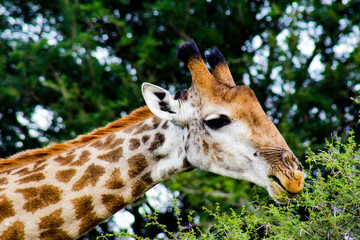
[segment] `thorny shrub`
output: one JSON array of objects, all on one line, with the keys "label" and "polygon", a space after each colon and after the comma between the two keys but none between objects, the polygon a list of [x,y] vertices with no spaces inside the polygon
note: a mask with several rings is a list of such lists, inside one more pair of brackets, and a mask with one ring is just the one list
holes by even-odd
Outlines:
[{"label": "thorny shrub", "polygon": [[[204,209],[212,218],[214,222],[208,223],[206,227],[199,227],[194,220],[195,213],[189,214],[189,226],[181,226],[181,220],[178,216],[178,232],[168,232],[166,226],[157,222],[157,213],[147,216],[150,220],[150,225],[156,225],[169,239],[360,239],[360,153],[359,146],[355,140],[352,132],[346,143],[344,144],[336,140],[327,143],[326,150],[316,153],[310,151],[306,160],[310,167],[307,171],[306,183],[302,194],[295,200],[289,201],[288,205],[279,205],[270,200],[261,200],[254,194],[255,201],[244,206],[241,212],[235,212],[231,210],[226,212],[221,211],[220,203],[216,205],[215,210]],[[103,235],[97,239],[106,239],[110,236],[115,236],[133,239],[147,239],[128,233],[122,232],[120,233]],[[175,213],[180,217],[180,211],[175,199],[174,204]]]}]

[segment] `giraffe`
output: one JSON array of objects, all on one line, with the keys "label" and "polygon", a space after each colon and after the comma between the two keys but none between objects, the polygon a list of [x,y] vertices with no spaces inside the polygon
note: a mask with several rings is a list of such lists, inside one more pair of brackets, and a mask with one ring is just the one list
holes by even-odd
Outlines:
[{"label": "giraffe", "polygon": [[252,90],[246,86],[236,86],[225,59],[216,47],[206,54],[206,58],[212,70],[212,74],[207,68],[196,45],[192,40],[179,45],[177,57],[187,65],[192,77],[192,84],[189,89],[177,92],[174,97],[166,90],[148,83],[143,83],[142,92],[147,106],[138,109],[125,117],[68,142],[52,144],[45,148],[26,151],[0,161],[0,239],[76,239],[138,198],[153,186],[175,174],[197,168],[233,178],[248,180],[266,189],[277,202],[287,202],[283,196],[295,197],[303,188],[304,180],[302,167],[275,126],[263,111]]}]

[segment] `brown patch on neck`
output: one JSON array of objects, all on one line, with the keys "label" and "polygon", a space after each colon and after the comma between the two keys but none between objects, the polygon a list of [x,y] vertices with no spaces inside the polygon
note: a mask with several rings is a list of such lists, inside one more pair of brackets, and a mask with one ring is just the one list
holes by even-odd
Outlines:
[{"label": "brown patch on neck", "polygon": [[60,229],[56,228],[58,229],[50,229],[46,230],[40,234],[40,239],[43,240],[61,239],[62,240],[70,240],[74,239],[70,237],[64,230]]},{"label": "brown patch on neck", "polygon": [[153,124],[153,128],[156,129],[162,121],[160,118],[156,117],[155,116],[152,120]]},{"label": "brown patch on neck", "polygon": [[12,201],[8,199],[8,198],[4,196],[0,196],[0,223],[2,223],[4,219],[15,215],[15,211],[13,207]]},{"label": "brown patch on neck", "polygon": [[61,170],[56,173],[56,179],[61,182],[66,183],[68,183],[76,173],[76,170],[74,169],[69,169],[65,170]]},{"label": "brown patch on neck", "polygon": [[[33,167],[32,169],[27,168],[29,167],[24,167],[19,169],[15,172],[11,174],[14,175],[25,176],[29,175],[34,174],[34,173],[42,171],[48,165],[47,163],[43,164],[42,163],[38,164],[38,162],[36,162]],[[10,172],[12,171],[7,171],[8,174],[12,173]],[[41,162],[45,160],[40,161]]]},{"label": "brown patch on neck", "polygon": [[146,190],[146,189],[150,188],[153,183],[153,179],[151,177],[151,172],[148,172],[144,174],[138,179],[137,180],[132,187],[132,196],[135,198],[137,198],[143,194]]},{"label": "brown patch on neck", "polygon": [[148,142],[147,141],[151,138],[150,137],[149,135],[145,135],[142,137],[142,141],[144,144]]},{"label": "brown patch on neck", "polygon": [[81,220],[79,228],[79,235],[83,235],[84,234],[88,231],[93,228],[97,225],[105,219],[103,219],[99,218],[94,210],[93,201],[92,196],[88,195],[85,196],[73,199],[70,201],[73,203],[75,210],[75,218]]},{"label": "brown patch on neck", "polygon": [[169,126],[168,123],[170,121],[164,121],[164,122],[161,128],[166,130]]},{"label": "brown patch on neck", "polygon": [[39,149],[29,150],[15,155],[5,159],[0,159],[0,173],[8,171],[30,163],[34,162],[54,156],[74,148],[83,146],[103,137],[107,135],[118,131],[126,128],[144,120],[150,118],[154,116],[148,108],[149,107],[145,106],[134,111],[130,114],[121,119],[115,121],[109,124],[104,127],[97,129],[87,135],[83,135],[73,140],[63,143],[56,143],[52,144],[45,148]]},{"label": "brown patch on neck", "polygon": [[140,147],[141,144],[139,139],[133,138],[131,140],[130,138],[129,145],[130,143],[129,148],[129,150],[133,151],[134,150]]},{"label": "brown patch on neck", "polygon": [[95,186],[99,179],[105,172],[105,168],[99,165],[95,165],[94,163],[87,168],[84,174],[78,181],[74,183],[72,190],[74,191],[78,191],[89,185]]},{"label": "brown patch on neck", "polygon": [[86,163],[86,162],[90,160],[90,155],[91,155],[89,151],[88,150],[84,150],[79,157],[80,158],[76,161],[71,163],[70,166],[81,166]]},{"label": "brown patch on neck", "polygon": [[9,226],[7,230],[6,229],[0,237],[0,239],[4,240],[8,240],[19,239],[17,240],[25,239],[25,233],[24,229],[25,225],[24,223],[20,221],[17,221],[10,226]]},{"label": "brown patch on neck", "polygon": [[58,187],[51,185],[42,185],[44,186],[36,187],[31,187],[22,189],[18,189],[14,192],[18,193],[22,193],[24,198],[26,202],[23,207],[23,209],[29,212],[33,212],[37,211],[37,210],[58,202],[61,200],[61,195],[63,191],[58,188]]},{"label": "brown patch on neck", "polygon": [[113,163],[114,162],[118,162],[119,160],[123,155],[123,151],[122,147],[120,147],[107,153],[103,154],[99,156],[98,155],[98,160],[99,159]]},{"label": "brown patch on neck", "polygon": [[104,142],[100,139],[91,144],[90,146],[94,147],[100,150],[104,149],[106,150],[113,149],[120,145],[124,142],[124,139],[120,138],[121,139],[116,139],[116,135],[115,134],[111,134],[106,137]]},{"label": "brown patch on neck", "polygon": [[54,160],[60,164],[60,166],[64,166],[71,163],[75,157],[74,152],[74,150],[73,150],[69,152],[64,157],[62,156],[57,156]]},{"label": "brown patch on neck", "polygon": [[163,145],[165,141],[165,137],[164,135],[160,133],[156,133],[153,141],[150,146],[149,151],[152,152],[157,149]]},{"label": "brown patch on neck", "polygon": [[125,201],[124,203],[124,198],[121,196],[119,196],[111,194],[103,194],[102,197],[102,202],[107,210],[112,214],[114,214],[119,210],[125,207],[126,205]]},{"label": "brown patch on neck", "polygon": [[36,173],[31,175],[30,175],[26,177],[20,179],[15,182],[17,182],[21,184],[31,182],[37,182],[42,180],[45,179],[45,175],[42,173]]},{"label": "brown patch on neck", "polygon": [[132,178],[133,178],[140,174],[148,165],[148,164],[144,155],[142,154],[137,154],[128,159],[129,168],[128,173],[129,177]]},{"label": "brown patch on neck", "polygon": [[2,177],[4,178],[0,178],[0,185],[4,185],[8,183],[8,181],[6,177]]},{"label": "brown patch on neck", "polygon": [[65,221],[60,217],[62,212],[62,211],[61,207],[60,209],[56,210],[49,215],[40,218],[39,228],[42,229],[47,229],[58,228],[62,226]]},{"label": "brown patch on neck", "polygon": [[40,236],[40,239],[55,239],[70,240],[72,239],[65,231],[60,228],[63,224],[65,222],[63,218],[61,218],[62,209],[61,208],[57,210],[56,210],[49,215],[45,216],[40,219],[41,220],[39,224],[39,229],[45,229],[41,232]]},{"label": "brown patch on neck", "polygon": [[116,168],[111,174],[109,180],[107,181],[105,186],[109,189],[119,189],[125,186],[123,181],[121,177],[121,170],[118,168]]}]

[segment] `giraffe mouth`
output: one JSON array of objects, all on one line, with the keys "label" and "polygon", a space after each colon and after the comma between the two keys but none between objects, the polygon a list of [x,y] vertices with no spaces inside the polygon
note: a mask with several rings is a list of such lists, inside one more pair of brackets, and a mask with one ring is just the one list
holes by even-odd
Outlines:
[{"label": "giraffe mouth", "polygon": [[286,203],[290,200],[288,199],[292,199],[296,197],[297,193],[290,192],[290,191],[286,189],[286,188],[281,182],[278,177],[274,176],[270,176],[271,182],[270,189],[272,193],[271,195],[272,195],[275,200],[276,201],[280,203]]},{"label": "giraffe mouth", "polygon": [[287,191],[285,187],[284,187],[279,179],[275,176],[270,176],[270,179],[275,183],[285,192]]}]

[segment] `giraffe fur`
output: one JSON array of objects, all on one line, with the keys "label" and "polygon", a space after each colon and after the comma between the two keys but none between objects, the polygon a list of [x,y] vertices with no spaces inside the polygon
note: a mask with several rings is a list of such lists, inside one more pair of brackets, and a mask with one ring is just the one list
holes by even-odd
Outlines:
[{"label": "giraffe fur", "polygon": [[232,178],[248,180],[266,189],[276,202],[287,203],[285,196],[293,198],[303,189],[304,179],[302,167],[297,159],[276,127],[265,114],[252,90],[246,86],[237,86],[232,78],[229,68],[224,57],[218,49],[211,50],[206,56],[212,69],[212,74],[207,68],[195,43],[190,41],[178,46],[178,56],[189,68],[192,78],[192,84],[189,89],[180,91],[174,97],[166,90],[148,83],[143,83],[142,92],[147,106],[140,108],[123,118],[68,142],[52,144],[45,148],[26,151],[0,161],[0,239],[76,239],[143,195],[150,188],[175,174],[197,168]]}]

